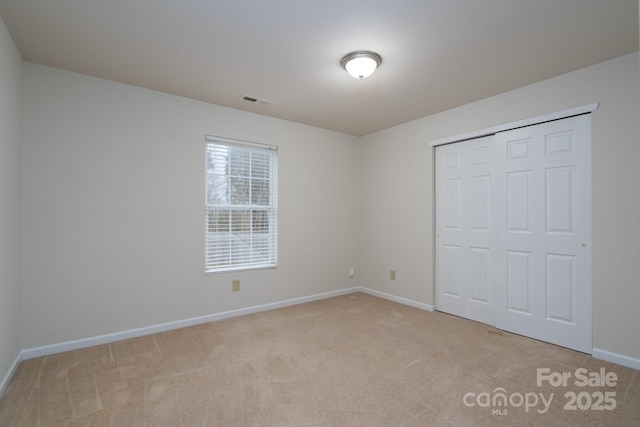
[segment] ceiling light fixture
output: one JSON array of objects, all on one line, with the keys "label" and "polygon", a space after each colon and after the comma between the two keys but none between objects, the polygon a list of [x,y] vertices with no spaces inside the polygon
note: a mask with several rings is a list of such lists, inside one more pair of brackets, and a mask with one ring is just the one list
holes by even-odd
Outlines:
[{"label": "ceiling light fixture", "polygon": [[381,57],[376,53],[369,51],[357,51],[347,54],[341,61],[341,65],[352,77],[359,79],[363,79],[371,75],[380,65],[382,61]]}]

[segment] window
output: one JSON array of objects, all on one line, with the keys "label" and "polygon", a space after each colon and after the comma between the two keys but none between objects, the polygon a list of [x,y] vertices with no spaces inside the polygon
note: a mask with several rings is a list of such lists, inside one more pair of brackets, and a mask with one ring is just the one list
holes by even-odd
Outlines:
[{"label": "window", "polygon": [[277,147],[231,140],[214,137],[207,137],[206,152],[206,177],[205,272],[210,273],[257,268],[271,268],[277,266]]}]

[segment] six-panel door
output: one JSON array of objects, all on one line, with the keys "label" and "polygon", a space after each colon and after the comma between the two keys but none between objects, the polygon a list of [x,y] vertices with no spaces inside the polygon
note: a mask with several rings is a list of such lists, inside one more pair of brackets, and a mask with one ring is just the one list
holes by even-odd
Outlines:
[{"label": "six-panel door", "polygon": [[498,221],[501,226],[497,272],[496,327],[588,353],[592,351],[591,235],[590,114],[496,134],[496,150],[504,161],[503,172],[497,175],[496,185],[501,189],[498,207]]},{"label": "six-panel door", "polygon": [[590,115],[585,115],[500,133],[498,135],[436,147],[436,305],[438,310],[494,325],[502,329],[589,353],[591,349],[591,252]]},{"label": "six-panel door", "polygon": [[437,208],[436,212],[437,234],[436,262],[437,306],[439,310],[485,323],[494,324],[495,320],[494,293],[495,276],[494,271],[495,258],[494,237],[496,231],[494,222],[495,212],[494,168],[495,156],[492,136],[436,147],[436,179]]}]

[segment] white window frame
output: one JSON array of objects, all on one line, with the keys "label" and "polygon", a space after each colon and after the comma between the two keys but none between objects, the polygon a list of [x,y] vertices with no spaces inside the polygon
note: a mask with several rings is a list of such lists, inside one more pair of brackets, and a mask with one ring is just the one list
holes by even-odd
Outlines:
[{"label": "white window frame", "polygon": [[[206,135],[205,151],[205,274],[209,274],[277,267],[277,159],[277,146]],[[232,192],[238,188],[231,185],[234,180],[244,181],[248,185],[243,203],[233,199]],[[253,184],[258,185],[260,181],[268,183],[268,190],[254,193]],[[245,159],[236,167],[232,168],[232,153]],[[261,211],[262,222],[256,219],[255,215]],[[237,223],[232,222],[234,217],[242,219]],[[234,175],[233,170],[240,170],[239,175]],[[221,215],[224,219],[216,219],[216,215]],[[236,223],[240,229],[233,230]]]}]

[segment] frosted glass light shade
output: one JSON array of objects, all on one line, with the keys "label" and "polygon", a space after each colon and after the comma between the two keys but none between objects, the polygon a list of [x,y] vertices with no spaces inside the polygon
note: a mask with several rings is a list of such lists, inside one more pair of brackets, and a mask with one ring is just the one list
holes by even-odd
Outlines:
[{"label": "frosted glass light shade", "polygon": [[363,79],[371,75],[381,63],[381,59],[379,55],[373,52],[365,51],[357,51],[349,54],[344,57],[341,62],[342,67],[351,75],[355,78],[359,79]]}]

